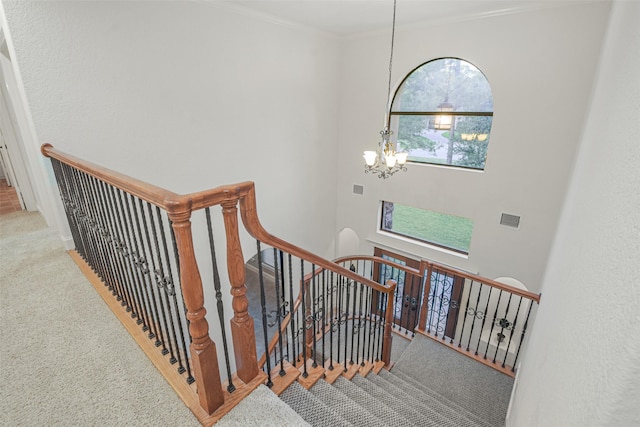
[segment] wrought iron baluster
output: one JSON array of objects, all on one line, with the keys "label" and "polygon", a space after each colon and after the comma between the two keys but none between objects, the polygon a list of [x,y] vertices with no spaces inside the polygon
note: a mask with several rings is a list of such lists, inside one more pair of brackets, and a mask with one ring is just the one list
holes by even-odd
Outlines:
[{"label": "wrought iron baluster", "polygon": [[[158,338],[155,343],[156,347],[163,346],[162,353],[164,356],[170,352],[166,347],[166,343],[169,339],[169,333],[167,309],[165,308],[166,292],[165,286],[166,286],[168,274],[165,271],[160,244],[157,227],[163,228],[162,222],[157,222],[154,214],[154,210],[151,204],[147,204],[147,207],[153,239],[152,240],[154,244],[157,264],[157,269],[154,268],[155,280],[158,291],[158,301],[160,309],[162,324]],[[165,294],[165,298],[163,299],[163,294]],[[165,340],[165,334],[167,338]]]},{"label": "wrought iron baluster", "polygon": [[321,284],[320,286],[322,290],[322,311],[320,332],[322,336],[322,367],[326,359],[325,346],[325,339],[326,333],[325,329],[326,325],[326,311],[327,303],[326,299],[327,295],[326,276],[326,270],[322,269]]},{"label": "wrought iron baluster", "polygon": [[467,296],[464,313],[463,322],[463,323],[460,336],[458,343],[458,348],[462,348],[462,342],[464,335],[465,326],[466,326],[467,315],[469,308],[469,303],[473,290],[474,281],[472,279],[469,289],[469,293]]},{"label": "wrought iron baluster", "polygon": [[[379,362],[381,353],[382,333],[383,332],[381,328],[382,324],[382,311],[380,310],[380,306],[377,306],[376,309],[375,326],[377,339],[376,337],[375,342],[375,362]],[[377,304],[383,304],[383,295],[381,291],[376,290],[372,292],[374,292],[376,296],[375,300]]]},{"label": "wrought iron baluster", "polygon": [[289,290],[289,300],[291,309],[290,320],[290,331],[291,341],[290,345],[292,349],[292,357],[289,359],[295,368],[298,355],[296,344],[296,317],[300,307],[294,313],[293,311],[295,308],[294,304],[293,277],[292,258],[291,254],[287,254],[288,256],[288,268]]},{"label": "wrought iron baluster", "polygon": [[[151,339],[157,336],[160,328],[159,317],[156,301],[156,297],[154,289],[154,282],[148,259],[153,259],[151,244],[148,238],[148,230],[146,244],[142,228],[143,221],[146,230],[146,220],[143,207],[142,200],[132,196],[131,204],[132,210],[132,216],[135,220],[137,239],[140,243],[140,253],[138,259],[138,265],[141,275],[141,281],[148,303],[147,314],[150,318],[149,323],[149,338]],[[138,203],[136,207],[136,199]],[[140,209],[138,213],[138,205]]]},{"label": "wrought iron baluster", "polygon": [[[453,344],[457,329],[457,325],[459,318],[460,311],[459,310],[461,307],[461,301],[459,301],[464,293],[464,287],[466,287],[466,280],[463,280],[462,285],[462,289],[459,293],[456,300],[451,299],[449,306],[449,312],[447,318],[448,319],[453,309],[458,309],[458,310],[453,321],[452,333],[450,339],[450,344]],[[452,297],[453,295],[453,288],[452,290]],[[455,285],[455,278],[454,283]]]},{"label": "wrought iron baluster", "polygon": [[490,339],[487,342],[487,346],[485,350],[484,359],[486,360],[489,349],[491,338],[493,335],[494,328],[495,328],[498,310],[500,304],[502,293],[503,293],[502,289],[501,289],[498,296],[498,299],[494,313],[492,321],[490,335],[489,334]]},{"label": "wrought iron baluster", "polygon": [[489,293],[487,297],[487,302],[485,306],[484,313],[482,320],[482,323],[480,329],[480,333],[478,337],[478,341],[476,345],[475,354],[477,357],[480,344],[480,343],[484,329],[484,327],[486,320],[488,312],[489,303],[491,300],[491,295],[493,290],[493,286],[489,286]]},{"label": "wrought iron baluster", "polygon": [[84,173],[80,175],[80,185],[85,193],[86,207],[88,214],[88,224],[91,234],[91,244],[94,255],[94,260],[95,264],[93,268],[97,275],[105,284],[110,290],[109,279],[104,262],[103,254],[102,241],[100,234],[100,230],[97,211],[96,213],[95,193],[90,185],[90,176]]},{"label": "wrought iron baluster", "polygon": [[[281,295],[280,291],[281,289],[279,281],[280,281],[280,270],[278,252],[277,248],[273,248],[273,253],[275,273],[274,281],[276,296],[277,311],[276,315],[277,323],[278,347],[280,352],[280,368],[279,375],[282,376],[286,375],[284,367],[284,357],[282,335],[281,327],[282,325],[282,319],[285,314],[286,307],[285,305],[284,294]],[[268,351],[268,345],[265,351]]]},{"label": "wrought iron baluster", "polygon": [[304,260],[300,258],[301,266],[301,287],[303,318],[302,323],[302,342],[303,364],[303,371],[302,375],[304,379],[308,377],[307,364],[307,353],[306,351],[307,347],[306,342],[307,328],[308,310],[305,298],[305,290],[306,286],[304,274]]},{"label": "wrought iron baluster", "polygon": [[515,357],[511,371],[514,373],[517,365],[517,362],[522,345],[523,341],[525,337],[527,327],[533,305],[533,301],[529,300],[529,308],[527,313],[518,345]]},{"label": "wrought iron baluster", "polygon": [[75,246],[77,246],[77,225],[72,215],[72,209],[68,191],[68,184],[62,172],[60,163],[57,159],[51,158],[52,167],[65,212]]},{"label": "wrought iron baluster", "polygon": [[133,226],[130,207],[129,196],[121,191],[120,194],[122,204],[122,199],[124,199],[124,204],[123,208],[125,208],[124,215],[126,218],[125,226],[127,231],[126,232],[131,249],[129,259],[132,267],[135,280],[134,281],[139,297],[142,311],[141,315],[143,327],[143,331],[147,331],[151,322],[148,317],[150,312],[149,305],[146,298],[148,296],[146,293],[144,277],[140,268],[139,262],[141,253]]},{"label": "wrought iron baluster", "polygon": [[[523,297],[521,295],[520,297],[514,320],[509,329],[510,331],[509,338],[505,352],[505,354],[501,367],[505,368],[506,361],[509,351],[510,346],[517,322],[518,317],[522,302]],[[505,318],[507,317],[508,313],[506,313]]]},{"label": "wrought iron baluster", "polygon": [[[351,312],[352,321],[351,340],[351,348],[350,359],[349,364],[354,364],[355,363],[353,354],[355,345],[355,336],[357,331],[356,322],[356,318],[357,310],[356,312],[357,300],[357,284],[350,279],[349,280],[350,286],[353,286],[353,300]],[[356,355],[357,358],[357,352]]]},{"label": "wrought iron baluster", "polygon": [[78,195],[77,180],[75,170],[67,165],[65,167],[70,186],[70,194],[73,204],[73,214],[78,227],[80,240],[77,248],[76,249],[85,261],[89,262],[87,244],[87,240],[86,231],[84,225],[84,214],[82,210],[82,205]]},{"label": "wrought iron baluster", "polygon": [[77,203],[80,214],[80,218],[83,232],[84,242],[84,249],[87,262],[92,270],[92,271],[96,272],[96,262],[92,244],[91,229],[89,225],[90,220],[90,216],[87,210],[87,205],[86,196],[81,182],[83,173],[74,168],[72,172],[74,179],[75,190],[74,193],[77,199]]},{"label": "wrought iron baluster", "polygon": [[345,373],[347,370],[347,363],[353,364],[353,359],[351,356],[351,360],[347,360],[348,346],[348,326],[349,314],[350,292],[350,280],[342,275],[342,279],[346,290],[345,319],[345,326],[344,339],[345,337],[344,353]]},{"label": "wrought iron baluster", "polygon": [[124,237],[124,233],[122,230],[122,221],[116,200],[115,191],[114,187],[108,184],[107,188],[109,196],[109,204],[112,215],[113,225],[117,237],[116,244],[116,248],[123,273],[123,279],[127,290],[128,302],[128,311],[131,311],[131,317],[134,318],[138,317],[137,311],[139,310],[132,283],[133,281],[132,274],[127,261],[129,248],[126,244]]},{"label": "wrought iron baluster", "polygon": [[371,306],[372,302],[371,297],[371,287],[365,286],[366,291],[365,300],[365,323],[367,331],[365,338],[365,343],[366,352],[365,356],[366,360],[370,360],[371,352],[371,341],[372,343],[371,334],[372,330],[371,325]]},{"label": "wrought iron baluster", "polygon": [[[509,298],[507,302],[507,306],[505,310],[505,317],[499,320],[499,324],[501,328],[500,332],[499,333],[499,337],[503,337],[504,335],[503,333],[506,326],[504,325],[508,322],[506,318],[508,314],[513,294],[509,294]],[[496,350],[493,357],[492,364],[496,362],[497,355],[499,348],[499,342],[497,346],[496,344]]]},{"label": "wrought iron baluster", "polygon": [[[471,339],[475,328],[476,320],[480,318],[478,315],[482,317],[486,315],[478,310],[480,299],[482,292],[483,285],[480,281],[479,284],[478,294],[475,306],[472,312],[473,318],[471,326],[471,329],[466,349],[469,352]],[[473,279],[472,281],[472,287],[473,285]]]},{"label": "wrought iron baluster", "polygon": [[[429,280],[431,280],[430,293],[430,297],[427,302],[428,305],[430,302],[430,307],[428,307],[429,319],[427,325],[427,332],[430,333],[433,322],[433,318],[437,301],[436,303],[437,294],[437,290],[441,282],[440,277],[440,271],[435,269],[435,284],[433,278],[433,271]],[[437,324],[436,326],[436,332],[437,330]]]},{"label": "wrought iron baluster", "polygon": [[312,264],[311,271],[311,282],[310,284],[312,296],[311,305],[312,316],[310,320],[312,325],[312,367],[315,368],[317,367],[317,351],[316,347],[317,335],[317,314],[316,307],[318,307],[319,303],[317,292],[317,281],[316,268],[315,264]]},{"label": "wrought iron baluster", "polygon": [[[449,279],[449,275],[445,273],[444,278],[441,282],[441,286],[438,288],[439,293],[437,297],[439,300],[437,311],[437,318],[435,328],[435,337],[438,337],[439,330],[441,329],[441,324],[443,304],[444,304],[445,292]],[[433,304],[434,312],[437,303],[434,294],[434,300]],[[443,335],[444,337],[444,328],[442,328]]]},{"label": "wrought iron baluster", "polygon": [[119,299],[127,311],[131,311],[133,306],[129,291],[127,273],[123,264],[121,249],[121,241],[115,223],[115,217],[112,202],[110,196],[110,186],[102,181],[98,181],[98,185],[101,194],[100,203],[102,209],[105,213],[105,218],[107,227],[109,234],[109,249],[112,261],[115,271],[116,280],[118,284],[119,292]]},{"label": "wrought iron baluster", "polygon": [[267,316],[266,301],[262,259],[262,255],[260,245],[260,241],[256,239],[258,262],[258,267],[260,291],[260,297],[262,313],[262,318],[263,336],[266,355],[267,379],[266,385],[270,388],[274,385],[271,379],[271,361],[268,352],[269,345],[267,331]]},{"label": "wrought iron baluster", "polygon": [[95,195],[94,200],[94,206],[97,222],[99,226],[98,232],[101,244],[103,255],[102,260],[105,277],[103,279],[108,285],[109,289],[119,302],[121,300],[119,296],[118,281],[115,272],[115,263],[112,258],[111,236],[109,232],[105,212],[102,203],[102,195],[100,191],[99,180],[94,177],[90,177],[89,184],[92,188],[91,192]]},{"label": "wrought iron baluster", "polygon": [[[178,345],[175,322],[171,307],[173,302],[173,306],[175,310],[177,323],[181,323],[179,311],[176,298],[176,283],[174,279],[172,271],[171,258],[169,252],[169,246],[167,241],[164,223],[161,209],[156,206],[156,211],[162,245],[161,247],[164,252],[164,258],[167,264],[167,280],[163,283],[163,287],[169,322],[170,327],[167,332],[167,338],[170,355],[170,361],[172,364],[177,362],[176,356]],[[171,222],[167,217],[169,231],[173,229]],[[176,266],[179,278],[179,260]]]},{"label": "wrought iron baluster", "polygon": [[[335,280],[336,280],[337,292],[336,296],[337,300],[337,311],[335,315],[335,319],[337,331],[337,363],[341,365],[341,335],[343,315],[342,316],[343,301],[345,296],[344,283],[344,279],[342,275],[336,273]],[[345,365],[346,363],[346,357],[345,359]]]},{"label": "wrought iron baluster", "polygon": [[329,293],[330,292],[329,296],[330,300],[329,304],[330,306],[329,329],[329,347],[330,351],[329,362],[329,370],[333,371],[334,367],[333,346],[334,320],[335,315],[334,308],[334,291],[337,287],[334,281],[334,273],[332,270],[330,273],[329,285],[330,287]]},{"label": "wrought iron baluster", "polygon": [[[282,303],[284,307],[289,307],[288,310],[285,308],[283,308],[282,321],[288,315],[290,314],[293,307],[289,305],[286,296],[286,286],[285,269],[284,254],[282,250],[278,250],[278,257],[280,265],[280,275],[281,293]],[[282,330],[278,333],[284,334],[284,349],[287,355],[282,357],[286,357],[286,360],[290,360],[290,349],[286,340],[287,338],[286,329],[283,332]]]},{"label": "wrought iron baluster", "polygon": [[360,349],[361,336],[363,331],[362,321],[363,307],[363,293],[364,291],[363,286],[360,282],[355,286],[357,287],[359,283],[359,290],[358,318],[357,339],[356,358],[356,362],[361,361],[361,366],[364,366],[364,361],[361,354]]}]

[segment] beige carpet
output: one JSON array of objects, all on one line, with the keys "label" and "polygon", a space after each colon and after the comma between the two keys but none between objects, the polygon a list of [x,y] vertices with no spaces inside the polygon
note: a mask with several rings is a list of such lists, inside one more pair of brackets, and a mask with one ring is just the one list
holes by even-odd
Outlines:
[{"label": "beige carpet", "polygon": [[19,212],[0,216],[0,426],[195,426],[199,424],[107,307],[65,252],[61,242],[53,230],[47,229],[44,221],[38,213]]}]

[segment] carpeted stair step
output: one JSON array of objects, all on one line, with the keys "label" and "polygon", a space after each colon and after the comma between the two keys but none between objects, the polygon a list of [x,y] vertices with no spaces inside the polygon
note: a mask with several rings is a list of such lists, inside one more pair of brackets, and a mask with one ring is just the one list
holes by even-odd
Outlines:
[{"label": "carpeted stair step", "polygon": [[[390,407],[396,412],[401,414],[408,419],[411,425],[418,425],[426,427],[443,427],[451,425],[451,427],[459,427],[449,423],[445,417],[435,412],[428,413],[426,417],[420,410],[419,407],[425,405],[415,401],[404,399],[405,396],[392,393],[373,380],[377,375],[373,374],[365,378],[358,376],[353,380],[353,384],[361,388],[372,399],[378,402],[383,402]],[[417,401],[422,400],[419,395]]]},{"label": "carpeted stair step", "polygon": [[357,402],[352,399],[337,388],[323,380],[319,380],[310,390],[315,396],[340,415],[356,426],[381,427],[386,427],[386,424],[381,421],[370,413]]},{"label": "carpeted stair step", "polygon": [[392,373],[408,381],[418,382],[418,387],[425,386],[430,390],[422,389],[430,393],[434,390],[441,396],[462,407],[494,426],[504,425],[506,414],[513,385],[513,378],[460,353],[442,344],[441,340],[423,336],[418,334],[402,354],[392,369]]},{"label": "carpeted stair step", "polygon": [[[391,427],[405,427],[414,423],[401,413],[396,411],[385,402],[380,401],[365,392],[354,383],[343,377],[334,382],[334,387],[341,391],[359,405],[385,425]],[[366,424],[357,424],[363,426]],[[354,379],[358,377],[357,375]]]},{"label": "carpeted stair step", "polygon": [[354,425],[326,405],[312,393],[301,386],[298,382],[294,382],[280,395],[280,399],[286,403],[302,417],[306,421],[313,426],[352,426]]},{"label": "carpeted stair step", "polygon": [[366,378],[375,383],[387,392],[406,402],[421,413],[424,418],[438,420],[438,426],[447,427],[459,427],[474,426],[489,427],[490,424],[456,404],[445,399],[441,399],[429,393],[426,393],[404,380],[385,370],[382,370],[379,375],[370,375]]}]

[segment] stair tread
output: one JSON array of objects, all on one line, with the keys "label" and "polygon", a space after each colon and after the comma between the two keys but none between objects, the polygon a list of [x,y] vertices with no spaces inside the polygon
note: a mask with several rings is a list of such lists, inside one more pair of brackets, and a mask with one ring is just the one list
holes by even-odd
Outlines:
[{"label": "stair tread", "polygon": [[[411,402],[404,400],[400,397],[390,393],[369,378],[357,377],[352,382],[359,387],[373,399],[377,402],[383,402],[388,406],[392,408],[395,412],[400,413],[409,421],[411,425],[419,425],[427,427],[444,427],[450,425],[445,418],[436,413],[432,413],[430,417],[425,417],[421,412],[417,410]],[[455,427],[453,424],[451,427]]]},{"label": "stair tread", "polygon": [[469,419],[475,422],[479,425],[489,427],[493,425],[476,414],[465,408],[434,390],[403,373],[398,371],[392,372],[385,371],[383,370],[380,375],[384,379],[397,385],[401,383],[404,390],[410,394],[420,394],[431,397],[431,399],[439,402],[445,407],[451,408],[453,411],[464,415]]},{"label": "stair tread", "polygon": [[400,427],[405,427],[414,424],[409,420],[403,414],[396,411],[385,403],[372,398],[363,394],[362,389],[345,378],[341,377],[333,385],[355,401],[387,426],[391,427],[395,426]]},{"label": "stair tread", "polygon": [[337,388],[323,380],[317,382],[310,391],[331,408],[350,422],[355,425],[364,425],[370,427],[386,427],[386,424],[381,422],[378,418],[368,412],[364,407]]},{"label": "stair tread", "polygon": [[371,381],[377,384],[390,394],[397,398],[405,401],[425,417],[432,417],[440,421],[439,425],[443,427],[448,426],[454,427],[467,426],[481,426],[486,427],[490,426],[485,421],[457,405],[451,405],[429,394],[423,392],[395,375],[385,372],[384,374],[366,377]]},{"label": "stair tread", "polygon": [[302,418],[313,426],[343,426],[348,427],[354,425],[326,405],[312,393],[295,381],[279,397],[299,414]]}]

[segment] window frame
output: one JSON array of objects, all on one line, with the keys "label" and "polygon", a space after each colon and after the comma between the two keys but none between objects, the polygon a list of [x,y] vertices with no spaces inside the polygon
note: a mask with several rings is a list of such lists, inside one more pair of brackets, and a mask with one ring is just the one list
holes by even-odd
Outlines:
[{"label": "window frame", "polygon": [[[378,228],[378,232],[383,233],[387,233],[397,238],[397,237],[421,244],[440,250],[449,252],[466,257],[469,256],[471,245],[471,238],[473,234],[473,220],[469,218],[434,211],[402,204],[385,200],[380,201]],[[435,242],[418,237],[385,228],[384,224],[385,216],[384,212],[385,208],[385,203],[391,203],[395,205],[405,206],[409,208],[421,210],[427,212],[470,220],[472,224],[471,234],[469,238],[469,246],[467,250],[456,248],[440,243]]]},{"label": "window frame", "polygon": [[[394,105],[401,89],[412,74],[422,67],[431,62],[448,59],[463,61],[471,65],[480,72],[491,89],[489,81],[481,69],[471,62],[461,58],[455,57],[438,57],[425,62],[415,67],[401,80],[396,89],[389,105],[388,123],[386,124],[390,130],[391,126],[392,117],[397,116],[398,118],[402,116],[424,116],[433,117],[442,115],[442,111],[394,111]],[[484,171],[486,167],[486,155],[484,161],[484,166],[480,168],[470,166],[441,163],[418,161],[407,159],[407,163],[458,168],[479,171]],[[476,117],[492,117],[492,123],[494,114],[493,107],[491,112],[486,112],[452,111],[450,115],[453,117],[459,116]],[[492,98],[493,100],[493,91],[491,91]],[[396,140],[396,149],[397,147],[397,138]],[[492,133],[489,130],[489,135]]]}]

